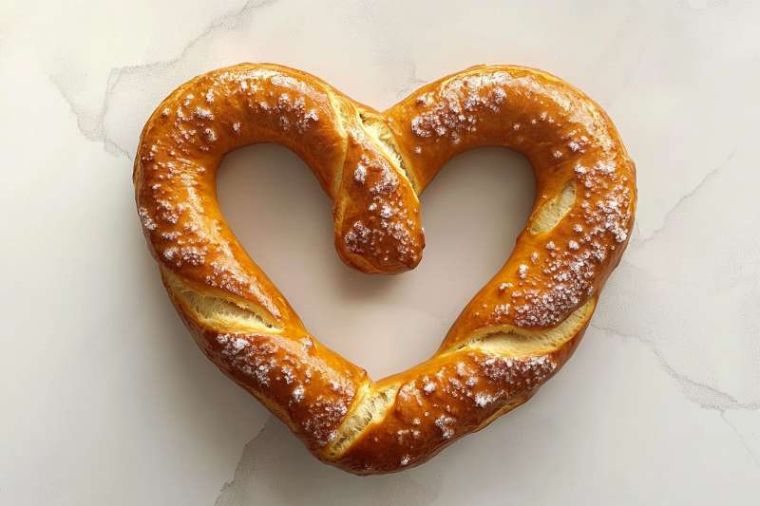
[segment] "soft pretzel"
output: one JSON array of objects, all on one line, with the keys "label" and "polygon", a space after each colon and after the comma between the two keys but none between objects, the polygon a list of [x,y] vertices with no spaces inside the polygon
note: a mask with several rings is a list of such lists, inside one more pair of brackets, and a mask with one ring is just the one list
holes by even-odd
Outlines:
[{"label": "soft pretzel", "polygon": [[[310,74],[277,65],[241,64],[200,75],[175,90],[153,113],[142,132],[134,168],[137,206],[147,240],[171,299],[205,354],[224,372],[284,421],[317,458],[357,474],[392,472],[424,462],[459,437],[479,429],[528,400],[570,357],[590,320],[604,282],[620,259],[633,225],[636,195],[634,166],[609,118],[593,101],[569,84],[544,72],[516,66],[477,66],[428,84],[383,113],[356,102]],[[316,341],[279,291],[246,253],[225,222],[217,202],[214,177],[225,154],[241,146],[274,141],[294,150],[309,166],[334,203],[335,243],[343,261],[367,273],[390,273],[412,268],[419,262],[424,244],[418,196],[452,156],[478,146],[506,146],[526,155],[536,172],[537,196],[529,220],[505,266],[471,299],[432,358],[401,373],[375,382],[360,368]]]}]

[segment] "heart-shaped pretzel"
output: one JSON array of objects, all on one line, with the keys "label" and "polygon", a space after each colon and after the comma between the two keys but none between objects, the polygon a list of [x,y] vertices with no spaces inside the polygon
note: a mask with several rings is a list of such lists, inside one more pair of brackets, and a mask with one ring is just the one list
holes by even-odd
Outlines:
[{"label": "heart-shaped pretzel", "polygon": [[[477,66],[424,86],[383,114],[356,102],[309,74],[277,65],[243,64],[202,74],[176,89],[152,114],[142,133],[134,169],[137,205],[146,237],[172,301],[207,357],[287,424],[317,458],[358,474],[391,472],[422,463],[459,437],[477,430],[529,399],[569,358],[589,323],[602,287],[625,248],[633,223],[636,196],[634,167],[610,119],[592,100],[562,80],[540,71],[514,66]],[[316,341],[278,290],[242,248],[223,218],[216,198],[215,175],[225,154],[241,146],[273,141],[291,148],[308,164],[334,203],[336,249],[344,261],[363,272],[388,273],[415,267],[424,245],[418,196],[450,157],[478,146],[505,146],[525,154],[535,170],[538,193],[528,222],[505,266],[479,291],[458,318],[435,355],[405,372],[374,382],[365,371]]]}]

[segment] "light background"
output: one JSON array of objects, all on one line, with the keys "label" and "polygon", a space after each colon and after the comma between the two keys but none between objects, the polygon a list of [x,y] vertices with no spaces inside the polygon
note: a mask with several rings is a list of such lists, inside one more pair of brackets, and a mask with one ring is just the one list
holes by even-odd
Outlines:
[{"label": "light background", "polygon": [[[0,1],[0,143],[3,153],[0,189],[0,256],[4,264],[0,295],[0,503],[18,505],[328,505],[758,504],[760,495],[760,215],[757,138],[760,115],[760,2],[751,0],[529,1],[271,1],[135,0],[44,2]],[[174,313],[143,241],[133,202],[130,169],[139,131],[150,112],[176,85],[205,70],[242,61],[274,61],[316,73],[354,98],[382,109],[424,82],[477,63],[515,63],[547,69],[580,87],[607,108],[637,164],[640,196],[636,230],[624,259],[608,284],[590,328],[574,359],[529,404],[449,449],[428,464],[397,475],[359,479],[316,462],[284,428],[202,357]],[[452,161],[422,198],[428,243],[420,268],[397,278],[366,277],[343,266],[333,251],[329,203],[302,162],[282,147],[260,146],[235,153],[225,161],[219,185],[224,210],[246,247],[283,291],[315,335],[379,377],[406,367],[431,354],[464,303],[506,258],[534,197],[531,171],[523,158],[498,148],[471,152]]]}]

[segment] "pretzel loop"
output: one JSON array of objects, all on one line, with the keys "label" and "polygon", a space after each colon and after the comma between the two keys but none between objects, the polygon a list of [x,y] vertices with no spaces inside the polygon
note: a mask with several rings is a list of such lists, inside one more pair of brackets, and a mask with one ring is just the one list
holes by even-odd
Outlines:
[{"label": "pretzel loop", "polygon": [[[153,113],[142,133],[134,170],[137,206],[151,251],[158,262],[168,293],[202,350],[218,367],[281,418],[318,458],[358,474],[390,472],[424,462],[456,438],[481,428],[529,399],[570,357],[589,322],[604,282],[619,260],[632,229],[636,195],[634,168],[611,121],[593,101],[565,82],[540,71],[514,66],[477,66],[425,86],[382,114],[356,102],[311,75],[276,65],[243,64],[206,73],[177,88]],[[490,145],[510,147],[526,155],[535,170],[538,193],[528,222],[506,264],[475,296],[459,316],[438,351],[430,359],[402,373],[374,382],[363,370],[314,340],[283,296],[247,254],[224,221],[216,199],[215,176],[224,154],[241,146],[274,141],[294,150],[310,167],[334,204],[336,248],[343,261],[369,274],[397,272],[417,266],[424,246],[418,196],[449,158],[469,149]]]}]

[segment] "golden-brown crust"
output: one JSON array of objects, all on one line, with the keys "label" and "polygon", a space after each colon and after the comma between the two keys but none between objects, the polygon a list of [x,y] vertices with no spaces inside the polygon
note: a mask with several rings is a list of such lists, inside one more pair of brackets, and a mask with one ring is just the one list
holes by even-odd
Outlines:
[{"label": "golden-brown crust", "polygon": [[[243,64],[206,73],[179,87],[156,109],[143,130],[135,162],[134,179],[138,210],[151,251],[158,262],[168,293],[202,350],[222,371],[264,403],[292,429],[318,458],[357,474],[391,472],[422,463],[462,435],[476,431],[527,400],[569,359],[589,322],[604,282],[619,260],[632,230],[636,199],[635,170],[612,123],[600,107],[572,86],[544,72],[515,66],[478,66],[428,84],[382,114],[356,102],[309,74],[273,64]],[[336,247],[343,261],[367,273],[394,273],[417,266],[424,246],[418,196],[448,159],[463,151],[485,145],[505,146],[523,153],[534,165],[538,195],[527,225],[505,265],[467,305],[432,358],[404,372],[373,383],[361,369],[315,340],[267,276],[249,257],[226,224],[216,200],[215,175],[224,154],[236,148],[259,142],[277,142],[290,148],[305,160],[334,204]]]}]

